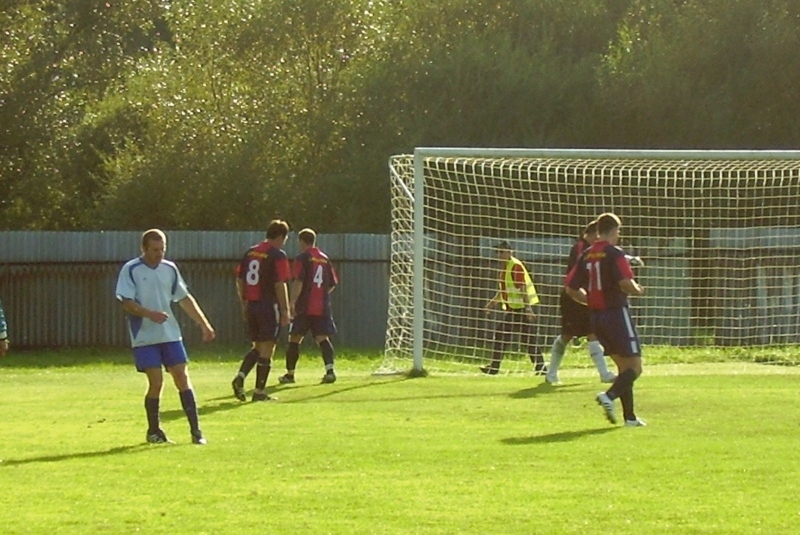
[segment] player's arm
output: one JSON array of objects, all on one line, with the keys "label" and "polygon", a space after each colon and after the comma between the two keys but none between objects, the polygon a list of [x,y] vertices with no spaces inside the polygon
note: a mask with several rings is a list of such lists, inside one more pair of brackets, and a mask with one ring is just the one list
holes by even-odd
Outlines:
[{"label": "player's arm", "polygon": [[215,331],[194,297],[190,294],[177,302],[181,308],[189,315],[192,320],[200,326],[203,332],[203,340],[207,342],[212,341],[215,337]]},{"label": "player's arm", "polygon": [[633,279],[624,279],[619,282],[619,286],[622,291],[629,295],[642,295],[644,292],[644,288],[640,285]]},{"label": "player's arm", "polygon": [[568,286],[564,287],[566,292],[569,297],[580,304],[584,305],[584,306],[588,304],[588,296],[586,292],[583,288],[579,288],[575,289]]},{"label": "player's arm", "polygon": [[134,300],[129,298],[119,297],[124,311],[131,315],[148,319],[159,324],[163,323],[168,319],[169,315],[166,311],[157,311],[146,308]]},{"label": "player's arm", "polygon": [[637,256],[633,256],[626,254],[625,257],[631,267],[641,267],[645,266],[645,264],[641,257]]},{"label": "player's arm", "polygon": [[619,273],[619,288],[625,293],[629,295],[642,295],[644,291],[643,287],[636,282],[628,259],[623,255],[616,259],[615,266]]},{"label": "player's arm", "polygon": [[500,301],[501,297],[501,291],[502,290],[498,289],[492,298],[489,300],[485,306],[485,311],[487,314],[494,308],[495,308]]},{"label": "player's arm", "polygon": [[298,278],[294,278],[289,288],[290,310],[295,310],[297,301],[299,297],[302,292],[303,286],[303,281]]},{"label": "player's arm", "polygon": [[335,290],[339,282],[338,278],[338,274],[333,266],[329,261],[328,265],[330,273],[329,272],[330,278],[330,285],[328,289],[328,294],[331,294]]},{"label": "player's arm", "polygon": [[291,318],[290,313],[291,311],[289,297],[288,283],[292,278],[288,259],[283,256],[275,260],[275,270],[276,280],[274,284],[275,293],[278,303],[280,314],[280,325],[284,326],[289,324]]},{"label": "player's arm", "polygon": [[580,304],[586,306],[588,303],[588,295],[586,291],[582,286],[582,281],[580,280],[583,272],[577,268],[581,263],[576,263],[566,277],[565,276],[564,287],[565,291],[569,297]]},{"label": "player's arm", "polygon": [[305,264],[299,255],[292,263],[291,270],[291,274],[292,280],[288,287],[289,293],[289,309],[291,317],[295,316],[296,305],[303,289],[303,282],[305,278]]},{"label": "player's arm", "polygon": [[245,295],[245,284],[243,280],[237,276],[235,280],[235,286],[237,298],[241,307],[242,313],[246,318],[246,311],[247,301]]},{"label": "player's arm", "polygon": [[290,315],[290,305],[287,284],[286,282],[281,281],[274,283],[275,292],[277,299],[280,313],[281,325],[285,325],[289,323]]}]

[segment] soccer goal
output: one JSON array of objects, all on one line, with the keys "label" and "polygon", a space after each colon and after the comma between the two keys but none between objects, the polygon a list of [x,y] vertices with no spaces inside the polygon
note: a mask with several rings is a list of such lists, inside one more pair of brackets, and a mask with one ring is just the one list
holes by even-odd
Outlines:
[{"label": "soccer goal", "polygon": [[[623,219],[622,246],[628,253],[641,256],[646,265],[636,269],[637,279],[645,286],[647,294],[631,301],[643,346],[757,347],[800,344],[800,151],[681,151],[417,148],[413,154],[391,157],[392,229],[389,308],[384,369],[473,370],[490,359],[495,318],[484,313],[484,306],[496,290],[500,265],[492,246],[507,240],[531,273],[541,301],[537,313],[539,343],[546,355],[561,326],[558,304],[568,252],[584,225],[602,212],[613,211]],[[529,370],[531,365],[520,349],[513,349],[504,359],[503,370]]]}]

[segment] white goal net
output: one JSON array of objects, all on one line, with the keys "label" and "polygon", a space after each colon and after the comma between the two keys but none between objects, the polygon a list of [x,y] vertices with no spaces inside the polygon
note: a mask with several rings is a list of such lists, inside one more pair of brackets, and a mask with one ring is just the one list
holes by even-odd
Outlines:
[{"label": "white goal net", "polygon": [[[632,300],[632,310],[644,347],[760,347],[800,344],[800,151],[659,151],[478,149],[416,149],[415,154],[391,157],[392,235],[389,306],[385,369],[472,369],[490,361],[496,319],[483,311],[496,289],[500,264],[492,246],[507,240],[530,271],[541,301],[537,308],[538,343],[547,358],[551,342],[560,332],[559,298],[568,254],[584,225],[604,211],[613,211],[623,219],[622,246],[627,253],[643,257],[646,265],[635,272],[648,293]],[[532,369],[524,349],[513,342],[503,361],[503,371]]]}]

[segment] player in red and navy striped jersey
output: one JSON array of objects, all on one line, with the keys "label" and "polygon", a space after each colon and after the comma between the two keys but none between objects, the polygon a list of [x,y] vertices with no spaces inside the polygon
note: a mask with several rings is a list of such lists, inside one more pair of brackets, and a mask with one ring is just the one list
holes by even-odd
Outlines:
[{"label": "player in red and navy striped jersey", "polygon": [[249,372],[256,366],[256,382],[252,401],[264,401],[270,399],[265,390],[271,366],[271,361],[281,327],[290,324],[290,313],[287,284],[290,279],[290,269],[288,259],[283,249],[289,230],[289,224],[281,220],[272,220],[268,226],[265,240],[249,248],[237,267],[236,289],[250,337],[253,344],[251,350],[244,358],[237,375],[232,382],[234,394],[241,401],[245,401],[244,381]]},{"label": "player in red and navy striped jersey", "polygon": [[332,316],[329,296],[338,284],[337,274],[328,256],[316,246],[316,234],[310,227],[300,231],[298,235],[300,252],[294,260],[292,272],[293,280],[291,287],[290,298],[293,317],[289,332],[289,341],[286,353],[286,374],[278,379],[281,384],[294,383],[296,366],[299,359],[299,346],[306,334],[310,331],[321,351],[325,368],[325,374],[322,379],[322,383],[333,383],[336,379],[334,368],[334,350],[329,337],[336,333],[336,327]]},{"label": "player in red and navy striped jersey", "polygon": [[567,293],[575,300],[588,306],[590,312],[591,328],[605,349],[605,353],[613,359],[618,368],[618,375],[609,389],[597,395],[597,401],[603,408],[609,421],[615,424],[614,400],[620,398],[626,426],[644,426],[644,422],[636,417],[634,410],[633,384],[642,372],[641,350],[638,336],[629,310],[628,295],[642,295],[645,291],[636,281],[625,253],[616,245],[619,241],[621,221],[615,214],[607,213],[598,217],[598,240],[582,255],[581,259],[567,277]]},{"label": "player in red and navy striped jersey", "polygon": [[[604,355],[604,349],[591,330],[590,323],[590,315],[587,307],[575,302],[567,293],[563,288],[560,296],[561,332],[552,344],[550,360],[546,377],[547,383],[556,384],[560,382],[558,372],[569,341],[574,338],[587,337],[589,353],[600,376],[601,382],[610,383],[617,377],[608,369]],[[570,273],[583,254],[597,239],[597,221],[595,220],[586,225],[581,236],[575,243],[570,252],[567,265],[566,274]]]}]

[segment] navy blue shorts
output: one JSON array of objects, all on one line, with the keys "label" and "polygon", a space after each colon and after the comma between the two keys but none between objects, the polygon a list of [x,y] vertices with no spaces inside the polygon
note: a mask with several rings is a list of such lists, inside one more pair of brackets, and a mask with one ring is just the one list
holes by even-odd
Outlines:
[{"label": "navy blue shorts", "polygon": [[289,328],[289,334],[303,336],[310,330],[314,337],[321,336],[330,336],[336,333],[336,327],[332,317],[329,315],[312,315],[300,314],[294,318]]},{"label": "navy blue shorts", "polygon": [[148,368],[158,368],[163,365],[166,368],[179,364],[188,363],[188,356],[182,341],[169,342],[143,346],[133,348],[134,361],[137,371],[142,372]]},{"label": "navy blue shorts", "polygon": [[277,341],[280,331],[279,314],[279,308],[277,303],[269,303],[262,301],[248,301],[246,311],[246,321],[249,337],[252,342],[273,342]]},{"label": "navy blue shorts", "polygon": [[576,337],[581,337],[586,336],[592,332],[590,318],[590,312],[588,307],[576,302],[564,292],[560,295],[561,329],[561,334],[564,339]]},{"label": "navy blue shorts", "polygon": [[641,348],[637,332],[628,308],[619,308],[606,310],[591,310],[591,329],[605,349],[605,354],[627,357],[641,356]]}]

